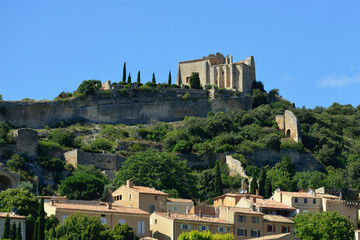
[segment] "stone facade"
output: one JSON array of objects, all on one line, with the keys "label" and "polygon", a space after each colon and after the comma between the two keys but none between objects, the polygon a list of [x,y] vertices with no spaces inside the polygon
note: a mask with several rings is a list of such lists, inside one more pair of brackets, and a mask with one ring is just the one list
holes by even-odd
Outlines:
[{"label": "stone facade", "polygon": [[22,154],[26,154],[31,157],[36,157],[37,155],[38,139],[38,135],[36,131],[31,129],[23,128],[22,129],[18,129],[13,132],[13,135],[15,139],[16,143],[16,153],[20,155]]},{"label": "stone facade", "polygon": [[20,175],[17,173],[10,171],[1,163],[0,164],[0,191],[6,190],[8,188],[17,188],[20,183]]},{"label": "stone facade", "polygon": [[246,93],[251,93],[253,83],[256,79],[255,72],[255,66],[254,57],[250,56],[244,60],[239,61],[234,63],[231,55],[224,57],[221,53],[211,54],[208,57],[204,57],[200,59],[179,62],[177,78],[177,85],[190,85],[190,77],[193,72],[198,72],[199,74],[201,84],[204,88],[206,85],[214,85],[223,88],[240,91]]},{"label": "stone facade", "polygon": [[301,137],[300,124],[297,118],[291,111],[287,110],[286,110],[284,114],[285,115],[277,115],[275,119],[278,125],[280,130],[284,131],[285,134],[287,138],[291,138],[296,142],[301,142]]}]

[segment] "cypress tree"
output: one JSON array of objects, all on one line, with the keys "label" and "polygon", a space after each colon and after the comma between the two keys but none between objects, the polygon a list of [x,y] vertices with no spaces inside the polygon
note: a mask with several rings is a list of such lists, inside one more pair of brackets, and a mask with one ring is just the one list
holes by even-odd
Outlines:
[{"label": "cypress tree", "polygon": [[15,240],[16,236],[16,224],[14,221],[12,225],[11,223],[10,237],[8,237],[12,240]]},{"label": "cypress tree", "polygon": [[258,187],[257,178],[255,174],[254,176],[253,174],[252,179],[250,186],[250,193],[252,194],[256,194],[256,189],[258,189]]},{"label": "cypress tree", "polygon": [[44,200],[42,196],[40,203],[38,213],[38,217],[37,236],[37,240],[41,240],[45,239],[45,217],[44,204]]},{"label": "cypress tree", "polygon": [[21,222],[19,222],[18,225],[16,235],[16,240],[22,240],[22,233]]},{"label": "cypress tree", "polygon": [[168,81],[168,85],[171,85],[171,71],[169,71]]},{"label": "cypress tree", "polygon": [[137,76],[137,83],[140,83],[141,82],[140,77],[140,71],[139,69]]},{"label": "cypress tree", "polygon": [[264,197],[265,197],[265,188],[266,176],[266,172],[265,168],[262,168],[260,173],[259,182],[259,194]]},{"label": "cypress tree", "polygon": [[223,194],[223,188],[222,184],[220,168],[219,161],[217,161],[215,167],[215,175],[214,186],[215,196],[219,196]]},{"label": "cypress tree", "polygon": [[152,78],[152,82],[150,83],[156,84],[155,73],[153,72]]},{"label": "cypress tree", "polygon": [[130,73],[131,75],[130,71],[127,79],[127,83],[130,84],[131,82],[131,77]]},{"label": "cypress tree", "polygon": [[268,177],[267,176],[265,183],[265,196],[264,196],[266,199],[271,197],[272,195],[272,188],[271,179]]},{"label": "cypress tree", "polygon": [[38,227],[39,223],[38,225],[38,220],[36,220],[34,225],[33,240],[37,240],[38,238]]},{"label": "cypress tree", "polygon": [[122,80],[125,84],[126,80],[126,62],[124,62],[123,71],[123,78]]},{"label": "cypress tree", "polygon": [[4,229],[2,238],[4,239],[8,239],[10,236],[10,219],[8,213],[5,219],[4,225]]}]

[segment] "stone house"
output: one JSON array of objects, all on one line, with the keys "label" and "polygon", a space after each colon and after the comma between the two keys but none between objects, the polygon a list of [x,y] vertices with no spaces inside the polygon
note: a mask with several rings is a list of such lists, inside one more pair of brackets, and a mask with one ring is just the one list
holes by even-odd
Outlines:
[{"label": "stone house", "polygon": [[227,193],[220,196],[215,197],[213,205],[214,207],[223,206],[235,207],[240,200],[240,199],[244,198],[249,199],[259,198],[262,199],[263,197],[259,195],[248,194],[244,193]]},{"label": "stone house", "polygon": [[184,214],[188,214],[191,208],[194,207],[194,203],[192,200],[188,199],[187,199],[168,198],[167,199],[167,212],[180,213]]},{"label": "stone house", "polygon": [[112,229],[119,223],[121,224],[126,223],[134,229],[136,236],[140,238],[145,236],[149,236],[150,232],[149,221],[149,213],[137,208],[121,207],[111,203],[101,204],[93,205],[95,204],[86,204],[64,203],[60,203],[48,202],[44,204],[44,209],[47,214],[47,216],[54,215],[58,218],[60,224],[63,224],[66,218],[76,213],[82,214],[91,217],[98,217],[104,224],[108,224]]},{"label": "stone house", "polygon": [[156,238],[160,240],[176,240],[182,232],[189,232],[193,230],[204,231],[208,231],[214,234],[217,233],[233,233],[233,224],[225,220],[217,218],[213,218],[205,217],[200,214],[200,216],[197,216],[189,214],[168,213],[160,212],[153,212],[150,217],[150,225],[152,237]]},{"label": "stone house", "polygon": [[7,215],[9,215],[10,221],[10,227],[15,221],[17,228],[19,223],[20,223],[21,227],[21,232],[22,240],[25,240],[26,238],[26,217],[12,213],[4,212],[0,212],[0,236],[3,236],[3,233],[4,229],[3,229],[5,221]]},{"label": "stone house", "polygon": [[255,211],[264,213],[265,214],[278,215],[286,217],[291,217],[295,216],[295,214],[296,208],[294,207],[289,206],[277,201],[269,199],[254,198],[250,199],[242,198],[235,207],[248,208],[254,208]]},{"label": "stone house", "polygon": [[255,66],[254,57],[250,56],[244,60],[233,62],[233,58],[230,54],[225,57],[220,53],[216,53],[216,55],[212,54],[206,57],[199,59],[179,62],[176,84],[181,85],[190,85],[190,77],[193,72],[199,73],[200,82],[203,87],[206,85],[214,85],[220,88],[224,88],[246,93],[251,93],[253,83],[256,79],[255,74]]}]

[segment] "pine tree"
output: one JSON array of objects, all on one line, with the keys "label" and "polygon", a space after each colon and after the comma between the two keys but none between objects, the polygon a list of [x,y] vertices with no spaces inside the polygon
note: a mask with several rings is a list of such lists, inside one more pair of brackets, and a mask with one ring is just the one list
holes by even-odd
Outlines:
[{"label": "pine tree", "polygon": [[256,191],[258,188],[257,178],[255,174],[254,176],[253,174],[252,179],[250,186],[250,193],[252,194],[256,194]]},{"label": "pine tree", "polygon": [[11,223],[10,237],[8,237],[12,240],[15,240],[16,236],[16,224],[14,221],[12,225]]},{"label": "pine tree", "polygon": [[169,85],[171,85],[171,71],[169,71],[168,84]]},{"label": "pine tree", "polygon": [[137,83],[140,83],[141,82],[140,77],[140,71],[139,69],[137,76]]},{"label": "pine tree", "polygon": [[264,198],[265,196],[265,188],[266,176],[266,172],[265,168],[262,168],[260,172],[259,183],[259,195],[263,196]]},{"label": "pine tree", "polygon": [[19,222],[18,225],[16,235],[16,240],[22,240],[22,233],[21,222]]},{"label": "pine tree", "polygon": [[125,84],[126,80],[126,62],[124,62],[123,71],[123,78],[122,80]]},{"label": "pine tree", "polygon": [[156,84],[155,73],[153,72],[152,78],[152,82],[150,83],[155,84]]},{"label": "pine tree", "polygon": [[3,234],[2,238],[4,239],[8,239],[10,236],[10,219],[8,214],[5,219],[4,228]]},{"label": "pine tree", "polygon": [[130,84],[131,82],[131,74],[130,71],[127,79],[127,83]]},{"label": "pine tree", "polygon": [[45,217],[44,204],[44,200],[42,196],[40,203],[38,213],[38,219],[37,238],[38,240],[42,240],[45,239]]},{"label": "pine tree", "polygon": [[215,175],[214,186],[215,196],[219,196],[223,194],[223,187],[221,177],[220,166],[219,161],[217,161],[215,167]]},{"label": "pine tree", "polygon": [[272,195],[272,188],[271,179],[268,177],[267,176],[265,183],[265,196],[264,196],[266,199],[271,197]]}]

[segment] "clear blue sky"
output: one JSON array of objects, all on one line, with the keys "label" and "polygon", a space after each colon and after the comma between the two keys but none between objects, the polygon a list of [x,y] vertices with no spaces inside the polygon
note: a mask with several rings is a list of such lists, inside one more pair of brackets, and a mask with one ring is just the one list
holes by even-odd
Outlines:
[{"label": "clear blue sky", "polygon": [[143,82],[151,80],[152,72],[156,74],[157,82],[166,82],[170,69],[175,83],[178,61],[200,58],[216,52],[233,55],[235,62],[250,55],[255,57],[257,80],[262,81],[267,91],[278,87],[282,96],[300,107],[330,106],[334,101],[355,106],[360,105],[360,1],[239,1],[223,1],[197,0],[167,1],[73,0],[49,1],[1,0],[0,5],[0,92],[5,100],[20,100],[24,98],[43,99],[53,99],[62,91],[74,91],[83,80],[92,79],[121,81],[124,60],[134,80],[139,69]]}]

